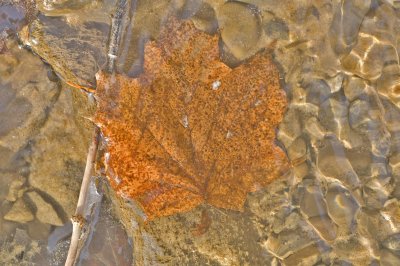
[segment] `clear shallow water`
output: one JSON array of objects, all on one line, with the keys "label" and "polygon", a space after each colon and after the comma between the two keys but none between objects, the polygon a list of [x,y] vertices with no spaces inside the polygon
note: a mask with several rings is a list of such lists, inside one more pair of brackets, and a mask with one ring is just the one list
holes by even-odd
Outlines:
[{"label": "clear shallow water", "polygon": [[[289,105],[277,136],[293,165],[291,174],[278,179],[262,190],[249,194],[242,213],[202,205],[190,212],[158,219],[146,224],[141,223],[133,201],[119,200],[109,193],[116,213],[133,243],[131,253],[138,265],[176,264],[219,265],[399,265],[399,202],[400,192],[398,164],[399,117],[398,92],[399,59],[397,53],[399,12],[391,1],[246,1],[226,3],[222,1],[158,1],[149,4],[147,0],[128,3],[117,63],[117,70],[131,76],[137,75],[141,68],[144,42],[156,37],[165,17],[174,14],[193,20],[198,29],[221,36],[221,59],[233,68],[265,47],[271,47],[274,59],[280,69],[283,87],[287,94]],[[1,182],[7,186],[1,186],[1,239],[8,252],[0,257],[7,263],[28,263],[37,259],[45,264],[61,263],[65,255],[68,226],[49,225],[46,217],[38,218],[39,202],[32,202],[32,192],[36,192],[54,211],[51,220],[65,223],[74,210],[74,197],[79,189],[79,181],[83,170],[87,145],[91,124],[85,125],[85,118],[91,109],[86,97],[57,79],[56,74],[63,80],[86,87],[93,84],[94,73],[104,64],[107,52],[106,42],[112,22],[104,18],[114,11],[115,1],[87,1],[78,5],[76,1],[64,1],[56,5],[49,1],[37,1],[40,13],[37,20],[30,24],[29,35],[20,34],[20,39],[57,70],[55,74],[36,57],[10,43],[12,55],[1,55],[1,76],[0,109],[2,113],[0,134]],[[205,208],[213,221],[203,235],[195,237],[191,232],[200,221]],[[59,229],[63,229],[56,249],[60,258],[54,259],[45,249],[48,236],[53,241]],[[124,235],[120,228],[114,230],[107,217],[95,224],[95,228],[105,226],[114,235]],[[102,241],[93,236],[90,250],[97,254],[112,250],[98,245]],[[14,206],[18,207],[19,222],[8,221],[4,218]],[[104,265],[113,265],[120,256],[104,256]],[[53,28],[69,31],[68,39]],[[127,241],[120,244],[124,252],[129,245]],[[80,53],[89,58],[80,60]],[[90,257],[82,260],[90,264]],[[54,46],[54,39],[61,44]]]}]

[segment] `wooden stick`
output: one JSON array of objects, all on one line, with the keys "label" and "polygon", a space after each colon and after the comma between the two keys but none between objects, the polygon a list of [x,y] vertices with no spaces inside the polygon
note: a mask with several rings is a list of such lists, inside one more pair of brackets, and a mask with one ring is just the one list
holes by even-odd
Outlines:
[{"label": "wooden stick", "polygon": [[[78,201],[76,211],[71,220],[73,224],[73,228],[70,245],[65,265],[70,266],[74,265],[78,254],[79,243],[83,226],[85,226],[87,222],[84,216],[85,205],[86,205],[87,192],[90,182],[91,172],[95,163],[97,150],[100,137],[100,130],[96,125],[95,127],[92,142],[88,152],[86,166],[82,182]],[[135,8],[135,4],[131,5],[133,0],[118,0],[116,10],[111,23],[111,32],[109,38],[109,49],[107,59],[106,70],[111,73],[115,71],[115,65],[118,51],[124,26],[124,22],[126,23],[130,22],[126,17],[127,13],[127,9]],[[73,84],[69,84],[71,86],[86,90],[88,92],[95,92],[90,88],[86,88]],[[134,10],[130,10],[132,14]]]},{"label": "wooden stick", "polygon": [[91,144],[88,152],[85,170],[83,177],[79,196],[77,206],[75,213],[72,217],[71,220],[73,224],[73,229],[72,234],[71,241],[65,265],[70,266],[74,265],[77,255],[79,241],[81,234],[82,229],[86,222],[84,215],[85,206],[88,193],[87,193],[90,182],[91,174],[93,168],[96,161],[96,157],[100,136],[100,132],[99,127],[95,126]]}]

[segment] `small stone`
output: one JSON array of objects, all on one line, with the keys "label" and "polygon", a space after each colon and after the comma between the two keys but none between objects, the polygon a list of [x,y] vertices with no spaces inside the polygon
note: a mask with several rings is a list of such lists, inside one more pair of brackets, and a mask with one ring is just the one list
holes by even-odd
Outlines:
[{"label": "small stone", "polygon": [[344,83],[344,88],[343,86],[345,96],[350,102],[354,100],[363,96],[366,97],[372,88],[368,86],[368,84],[363,79],[356,77],[348,77]]},{"label": "small stone", "polygon": [[0,54],[4,54],[7,53],[8,49],[7,48],[6,39],[8,36],[6,32],[4,31],[2,32],[0,32]]},{"label": "small stone", "polygon": [[[384,207],[380,212],[383,218],[391,224],[390,228],[393,232],[390,233],[400,233],[400,202],[396,199],[392,199],[387,201],[384,205]],[[399,248],[400,247],[400,243],[398,247]]]},{"label": "small stone", "polygon": [[369,116],[369,111],[371,108],[368,102],[360,100],[356,100],[350,105],[349,112],[349,120],[350,126],[354,129],[359,130],[363,130],[367,128],[371,123],[371,119]]},{"label": "small stone", "polygon": [[328,177],[337,179],[344,183],[347,186],[351,188],[358,187],[360,184],[360,180],[349,161],[346,157],[344,148],[341,142],[334,138],[326,138],[319,143],[317,155],[317,166],[320,171],[324,175]]},{"label": "small stone", "polygon": [[397,122],[400,121],[400,110],[397,106],[387,99],[383,98],[380,98],[381,101],[384,109],[385,110],[384,114],[384,118],[385,124],[388,130],[392,132],[396,132],[395,131],[399,132],[400,130],[400,124]]},{"label": "small stone", "polygon": [[[307,222],[303,219],[301,215],[296,212],[290,213],[285,213],[283,219],[284,223],[281,221],[276,220],[276,224],[272,225],[273,229],[276,234],[271,234],[269,238],[262,244],[267,250],[276,256],[280,258],[285,258],[296,252],[301,250],[305,246],[311,245],[320,239],[318,235]],[[279,230],[275,230],[280,226]]]},{"label": "small stone", "polygon": [[216,15],[214,10],[210,5],[206,3],[202,3],[201,7],[200,8],[192,19],[193,23],[194,23],[195,27],[210,34],[214,34],[217,30],[218,26],[218,22],[216,18]]},{"label": "small stone", "polygon": [[392,103],[399,107],[400,103],[400,68],[397,63],[385,66],[381,75],[377,81],[377,89],[379,93],[383,96],[388,98]]},{"label": "small stone", "polygon": [[348,53],[351,49],[354,44],[357,40],[357,36],[364,17],[369,10],[370,6],[370,0],[363,1],[343,0],[340,8],[338,8],[334,16],[331,27],[329,36],[331,44],[337,54],[341,54]]},{"label": "small stone", "polygon": [[320,216],[317,216],[309,218],[308,220],[310,223],[316,230],[320,235],[321,237],[327,241],[331,241],[335,240],[338,231],[337,226],[328,215],[324,215]]},{"label": "small stone", "polygon": [[379,265],[384,265],[393,266],[400,265],[400,256],[399,256],[387,249],[382,249],[380,256],[381,258],[381,264]]},{"label": "small stone", "polygon": [[78,90],[74,90],[70,88],[63,88],[56,103],[54,105],[52,111],[49,115],[44,126],[33,139],[32,152],[30,159],[30,172],[28,180],[30,185],[40,191],[44,191],[48,197],[58,203],[60,214],[69,217],[74,213],[79,192],[81,180],[85,165],[85,161],[90,134],[91,129],[88,125],[81,117],[86,116],[90,111],[85,104],[85,98]]},{"label": "small stone", "polygon": [[297,265],[299,266],[314,265],[317,263],[320,258],[321,253],[322,253],[329,250],[328,246],[326,246],[322,241],[320,242],[313,243],[299,250],[293,254],[292,254],[283,260],[284,261],[284,265]]},{"label": "small stone", "polygon": [[302,86],[304,87],[307,92],[306,100],[307,102],[315,105],[320,106],[322,102],[323,102],[329,98],[331,93],[331,89],[329,85],[325,80],[319,79],[314,79],[304,82],[303,82]]},{"label": "small stone", "polygon": [[[318,184],[314,184],[310,183],[312,184],[303,184],[304,186],[304,190],[301,196],[300,203],[300,208],[304,214],[308,217],[323,216],[327,214],[327,209],[321,189]],[[305,183],[307,182],[302,182]]]},{"label": "small stone", "polygon": [[283,20],[279,18],[273,18],[265,23],[264,20],[264,30],[266,34],[269,38],[276,39],[280,39],[287,40],[289,37],[289,29],[284,20]]},{"label": "small stone", "polygon": [[300,159],[306,155],[307,149],[306,143],[302,137],[299,137],[294,141],[288,149],[288,155],[291,161],[294,161]]},{"label": "small stone", "polygon": [[400,176],[400,153],[394,153],[390,156],[389,160],[389,164],[391,168],[393,174],[397,176]]},{"label": "small stone", "polygon": [[43,223],[37,219],[35,219],[35,220],[30,223],[29,223],[27,231],[30,238],[36,240],[43,240],[47,241],[48,237],[49,238],[52,227],[52,225]]},{"label": "small stone", "polygon": [[344,69],[349,72],[353,73],[356,75],[369,80],[378,78],[381,74],[382,70],[383,62],[381,53],[384,48],[382,44],[377,44],[374,36],[368,35],[363,36],[359,36],[357,44],[353,49],[351,53],[342,58],[341,62]]},{"label": "small stone", "polygon": [[294,140],[299,136],[302,130],[302,125],[300,121],[301,121],[302,115],[300,108],[294,105],[290,105],[292,106],[289,106],[284,118],[279,127],[278,136],[279,141],[283,143],[285,147],[289,147]]},{"label": "small stone", "polygon": [[28,235],[26,231],[27,230],[25,230],[18,228],[17,228],[14,235],[13,241],[15,244],[24,246],[28,244],[29,244],[30,240]]},{"label": "small stone", "polygon": [[388,198],[389,194],[389,192],[385,185],[381,183],[379,179],[375,178],[366,183],[363,188],[363,193],[365,204],[368,207],[372,209],[378,209],[382,208]]},{"label": "small stone", "polygon": [[[17,30],[22,27],[25,23],[30,22],[24,17],[28,15],[29,15],[23,6],[14,5],[6,4],[8,3],[3,3],[4,1],[3,0],[0,6],[0,33],[6,31],[13,32]],[[25,1],[28,2],[30,1]]]},{"label": "small stone", "polygon": [[8,196],[7,194],[6,200],[13,202],[15,202],[18,198],[22,197],[22,196],[26,189],[24,189],[22,188],[25,183],[25,178],[21,177],[18,177],[14,180],[11,183],[9,187]]},{"label": "small stone", "polygon": [[23,200],[23,199],[19,198],[14,204],[11,209],[4,217],[5,220],[22,223],[25,223],[33,220],[34,216],[31,211]]},{"label": "small stone", "polygon": [[217,12],[218,23],[220,28],[222,40],[232,54],[239,60],[244,60],[255,54],[258,50],[259,42],[262,36],[262,29],[261,20],[258,9],[252,5],[233,1],[225,3]]},{"label": "small stone", "polygon": [[33,191],[27,193],[28,197],[33,201],[36,206],[37,209],[36,216],[41,223],[45,223],[58,226],[62,226],[64,224],[63,222],[54,209],[51,204],[47,203],[37,192]]},{"label": "small stone", "polygon": [[[58,84],[49,81],[46,74],[48,69],[38,57],[27,51],[19,48],[16,42],[8,42],[9,54],[0,55],[0,104],[1,108],[0,113],[0,138],[1,146],[10,151],[10,157],[7,159],[15,158],[15,153],[21,150],[26,146],[29,139],[36,134],[39,126],[46,121],[47,113],[49,113],[52,105],[57,97],[59,91]],[[0,165],[4,164],[1,161]]]},{"label": "small stone", "polygon": [[[348,237],[344,237],[337,239],[333,245],[333,247],[336,252],[338,258],[350,260],[350,265],[375,265],[370,263],[372,259],[370,252],[367,245],[356,235],[352,235]],[[344,265],[343,263],[338,265]]]},{"label": "small stone", "polygon": [[[85,16],[70,16],[69,21],[61,16],[48,17],[41,15],[29,25],[29,33],[28,38],[22,40],[24,44],[30,46],[32,50],[49,63],[62,79],[76,85],[91,88],[95,88],[95,74],[98,70],[98,66],[103,65],[106,59],[107,50],[106,46],[109,27],[107,23],[95,21],[81,21],[85,18],[90,19],[88,14]],[[107,10],[101,11],[98,9],[93,9],[92,13],[97,13],[101,16],[108,17]]]},{"label": "small stone", "polygon": [[204,1],[192,0],[188,0],[182,1],[184,0],[178,0],[177,2],[176,0],[176,4],[175,8],[177,8],[177,16],[182,19],[189,19],[193,17],[201,8],[203,4],[202,2]]},{"label": "small stone", "polygon": [[353,149],[346,149],[345,151],[346,157],[349,161],[353,169],[359,177],[370,177],[372,174],[372,165],[373,161],[372,160],[373,156],[370,150],[369,150],[365,148],[357,148]]},{"label": "small stone", "polygon": [[328,190],[326,197],[327,206],[329,215],[332,219],[342,230],[346,230],[346,228],[348,233],[353,229],[355,216],[360,206],[348,190],[335,182],[330,184]]},{"label": "small stone", "polygon": [[311,170],[311,168],[310,164],[306,161],[299,164],[294,165],[293,170],[293,174],[300,180],[309,174]]},{"label": "small stone", "polygon": [[323,139],[327,133],[327,131],[320,123],[316,117],[312,117],[308,119],[305,124],[305,132],[307,132],[311,138],[312,140],[312,142]]},{"label": "small stone", "polygon": [[98,1],[84,0],[48,0],[42,1],[44,0],[38,0],[40,1],[35,1],[37,2],[37,6],[40,11],[41,12],[49,16],[54,15],[61,15],[69,13],[74,10],[84,9],[86,7],[90,6],[91,1],[92,2],[96,2]]}]

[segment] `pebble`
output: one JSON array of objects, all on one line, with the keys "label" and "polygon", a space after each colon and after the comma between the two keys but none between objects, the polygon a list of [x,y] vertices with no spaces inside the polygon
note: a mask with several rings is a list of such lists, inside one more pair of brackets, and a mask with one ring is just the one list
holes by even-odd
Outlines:
[{"label": "pebble", "polygon": [[269,38],[274,39],[278,39],[287,40],[289,37],[289,29],[287,25],[283,19],[277,18],[273,17],[273,18],[264,22],[264,17],[263,20],[263,26],[265,33]]},{"label": "pebble", "polygon": [[[386,201],[384,205],[384,208],[381,210],[381,214],[385,219],[387,221],[390,223],[390,227],[392,230],[391,234],[399,234],[400,232],[400,202],[396,199],[391,199],[387,201]],[[396,248],[400,250],[400,244],[398,244]]]},{"label": "pebble", "polygon": [[54,209],[52,205],[44,200],[37,192],[33,191],[27,193],[28,196],[32,201],[35,205],[37,210],[35,215],[40,222],[48,224],[57,226],[61,226],[64,224],[62,220]]},{"label": "pebble", "polygon": [[349,77],[345,80],[344,93],[347,99],[351,102],[361,97],[366,98],[369,96],[369,92],[373,89],[369,86],[367,84],[364,80],[358,77],[350,76],[352,77]]},{"label": "pebble", "polygon": [[11,183],[9,187],[8,196],[7,194],[6,200],[13,202],[15,202],[18,198],[22,197],[22,196],[25,191],[25,189],[22,189],[22,188],[26,181],[23,177],[20,176],[11,182]]},{"label": "pebble", "polygon": [[214,8],[207,3],[203,3],[200,7],[196,14],[192,18],[192,20],[196,28],[205,32],[212,34],[216,33],[216,32],[218,28],[218,22],[216,16],[216,14]]},{"label": "pebble", "polygon": [[330,215],[323,215],[321,216],[317,216],[309,218],[308,220],[310,223],[316,230],[324,240],[331,242],[335,240],[337,236],[338,232],[338,227],[332,220],[329,216]]},{"label": "pebble", "polygon": [[381,265],[385,265],[392,266],[400,265],[400,256],[397,255],[393,252],[387,249],[382,249],[381,252],[380,256],[381,258]]},{"label": "pebble", "polygon": [[51,231],[52,231],[52,225],[51,225],[47,223],[43,223],[37,219],[35,219],[35,220],[29,223],[28,226],[28,230],[27,230],[30,237],[31,238],[35,240],[44,240],[47,242],[48,239]]},{"label": "pebble", "polygon": [[299,159],[305,156],[307,151],[307,147],[304,138],[300,137],[298,137],[298,138],[294,140],[290,147],[288,149],[288,155],[291,161],[294,161]]},{"label": "pebble", "polygon": [[350,51],[352,47],[356,42],[359,29],[363,21],[364,16],[366,15],[369,10],[371,0],[355,0],[344,0],[341,4],[341,8],[337,8],[331,25],[329,37],[330,37],[330,41],[336,53],[340,55]]},{"label": "pebble", "polygon": [[259,42],[262,36],[262,26],[258,8],[252,5],[234,1],[228,1],[217,10],[217,18],[222,40],[232,54],[234,56],[239,60],[244,60],[255,54],[259,49]]},{"label": "pebble", "polygon": [[13,205],[9,211],[5,214],[4,219],[10,221],[21,223],[26,223],[31,221],[34,220],[34,216],[31,210],[22,198],[19,198]]},{"label": "pebble", "polygon": [[293,211],[284,217],[285,223],[282,227],[283,227],[279,233],[275,235],[271,235],[267,240],[265,244],[268,250],[273,254],[282,259],[288,257],[292,254],[300,250],[304,247],[313,244],[315,239],[318,239],[318,235],[314,232],[310,225],[302,219],[301,215]]},{"label": "pebble", "polygon": [[[30,172],[28,180],[29,184],[34,188],[40,191],[44,191],[50,198],[59,204],[61,218],[71,217],[75,210],[79,192],[82,176],[84,171],[86,154],[88,149],[92,127],[88,121],[81,118],[90,114],[90,110],[86,109],[87,108],[85,95],[76,90],[70,88],[64,87],[61,91],[57,101],[48,117],[45,125],[40,129],[38,134],[33,138],[32,151],[30,158]],[[58,225],[63,224],[58,220],[52,221]],[[50,145],[56,143],[58,145]]]},{"label": "pebble", "polygon": [[349,233],[353,228],[355,226],[354,219],[356,212],[359,208],[358,204],[348,190],[342,186],[336,183],[331,183],[329,187],[326,197],[327,206],[329,215],[338,226],[345,230],[347,229]]},{"label": "pebble", "polygon": [[389,190],[388,192],[387,187],[380,183],[378,178],[374,178],[364,185],[363,189],[363,193],[365,201],[365,205],[369,208],[378,209],[382,208],[386,201],[387,201],[389,194]]},{"label": "pebble", "polygon": [[325,216],[327,213],[327,209],[325,201],[321,190],[319,186],[314,184],[309,184],[305,186],[304,192],[301,198],[300,203],[300,208],[304,214],[308,217]]}]

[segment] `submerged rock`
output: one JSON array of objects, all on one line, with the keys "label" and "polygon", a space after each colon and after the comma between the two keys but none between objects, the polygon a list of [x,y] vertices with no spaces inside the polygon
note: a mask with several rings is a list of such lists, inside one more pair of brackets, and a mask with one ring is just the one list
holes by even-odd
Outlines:
[{"label": "submerged rock", "polygon": [[27,193],[28,196],[32,201],[36,207],[36,216],[40,222],[58,226],[62,226],[64,223],[60,217],[58,215],[51,204],[45,201],[37,192],[33,191]]},{"label": "submerged rock", "polygon": [[9,33],[14,32],[19,30],[24,23],[24,20],[26,11],[22,6],[12,5],[6,1],[4,2],[6,3],[0,3],[0,33],[4,31],[11,32]]},{"label": "submerged rock", "polygon": [[30,209],[22,198],[16,201],[8,212],[5,214],[4,219],[10,221],[22,223],[25,223],[34,220],[34,216],[31,209]]},{"label": "submerged rock", "polygon": [[106,47],[110,29],[111,17],[115,4],[116,0],[94,1],[84,1],[68,0],[64,1],[42,0],[36,0],[37,6],[41,12],[36,19],[25,28],[19,32],[20,37],[24,44],[28,46],[36,53],[52,66],[58,75],[67,82],[77,87],[81,87],[90,89],[94,89],[96,85],[95,80],[95,74],[105,63],[107,55],[107,51]]},{"label": "submerged rock", "polygon": [[299,213],[295,212],[288,213],[286,212],[282,218],[285,223],[281,230],[275,232],[270,235],[265,243],[266,248],[273,254],[279,258],[284,259],[288,258],[292,254],[297,252],[301,252],[302,249],[310,245],[316,244],[319,239],[319,237],[309,224],[303,219]]},{"label": "submerged rock", "polygon": [[15,202],[18,198],[22,197],[23,194],[26,189],[26,188],[24,189],[22,188],[26,182],[25,178],[24,178],[20,176],[18,177],[10,183],[9,188],[8,194],[6,198],[6,200],[13,202]]},{"label": "submerged rock", "polygon": [[83,8],[91,4],[91,2],[96,2],[98,1],[86,0],[36,0],[37,5],[39,10],[47,15],[60,14],[58,15],[63,14],[69,11],[78,10]]},{"label": "submerged rock", "polygon": [[62,213],[60,218],[64,221],[74,213],[79,192],[81,180],[85,165],[85,161],[88,144],[90,140],[90,123],[87,121],[82,121],[81,115],[90,116],[90,113],[84,104],[84,97],[80,92],[69,87],[64,87],[61,92],[45,124],[40,130],[38,135],[33,138],[32,153],[30,160],[30,170],[29,181],[30,185],[50,196],[52,200],[58,204],[57,211]]},{"label": "submerged rock", "polygon": [[228,1],[217,10],[218,24],[222,40],[231,54],[237,59],[241,61],[248,58],[256,53],[259,49],[259,42],[263,36],[263,32],[260,13],[256,6],[234,1]]},{"label": "submerged rock", "polygon": [[38,132],[38,125],[40,125],[46,120],[46,111],[51,107],[59,92],[58,84],[50,81],[47,77],[47,69],[41,60],[28,52],[24,50],[20,50],[15,42],[9,41],[9,47],[10,51],[6,54],[0,55],[0,84],[1,88],[0,93],[0,124],[2,125],[0,129],[0,146],[1,146],[15,153],[27,144],[29,139]]},{"label": "submerged rock", "polygon": [[[27,45],[36,53],[50,64],[61,78],[67,82],[77,87],[91,88],[92,89],[96,87],[95,78],[95,73],[105,64],[107,52],[106,47],[110,25],[104,22],[88,21],[77,21],[75,26],[62,17],[48,17],[39,15],[37,20],[30,24],[29,29],[29,33],[24,35],[23,42]],[[106,16],[109,14],[102,14]]]},{"label": "submerged rock", "polygon": [[336,9],[335,13],[330,30],[330,37],[331,45],[333,46],[336,53],[341,54],[345,53],[350,51],[357,41],[357,37],[360,26],[366,14],[369,10],[371,0],[345,0],[341,1],[340,8]]},{"label": "submerged rock", "polygon": [[[29,184],[50,195],[61,212],[67,210],[62,219],[67,219],[66,214],[70,215],[73,213],[75,201],[79,188],[87,151],[86,147],[89,140],[90,123],[83,118],[83,116],[90,116],[90,111],[87,107],[87,99],[79,91],[69,87],[64,88],[61,93],[60,83],[49,80],[47,74],[49,70],[39,58],[24,50],[19,49],[15,42],[9,41],[10,53],[0,55],[0,113],[0,159],[0,174],[11,177],[6,179],[14,182],[9,189],[8,200],[13,201],[20,197],[23,192],[23,179],[27,177]],[[2,171],[10,172],[14,174],[7,174]],[[8,188],[4,186],[6,195]]]},{"label": "submerged rock", "polygon": [[218,28],[218,21],[216,17],[216,13],[212,6],[207,3],[203,3],[199,8],[199,9],[192,18],[192,20],[194,24],[198,29],[208,33],[211,34],[217,33],[216,32]]},{"label": "submerged rock", "polygon": [[265,33],[269,38],[276,39],[280,39],[287,40],[289,37],[289,29],[285,21],[279,18],[273,17],[271,19],[267,19],[263,16],[263,26]]}]

